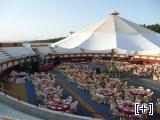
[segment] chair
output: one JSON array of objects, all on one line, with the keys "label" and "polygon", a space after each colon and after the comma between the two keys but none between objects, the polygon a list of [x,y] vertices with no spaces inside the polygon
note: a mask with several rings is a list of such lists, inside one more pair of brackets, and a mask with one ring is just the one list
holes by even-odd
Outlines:
[{"label": "chair", "polygon": [[141,100],[141,98],[137,97],[136,98],[135,102],[139,103],[143,102]]},{"label": "chair", "polygon": [[123,103],[125,102],[121,99],[116,99],[116,103],[119,104],[119,103]]},{"label": "chair", "polygon": [[104,103],[105,97],[102,95],[98,93],[96,93],[97,100],[96,100],[99,104]]},{"label": "chair", "polygon": [[57,94],[61,97],[63,96],[63,87]]},{"label": "chair", "polygon": [[45,105],[49,104],[48,103],[48,100],[47,99],[43,99],[44,106]]},{"label": "chair", "polygon": [[115,95],[115,97],[121,97],[121,92],[116,92]]},{"label": "chair", "polygon": [[77,112],[77,109],[78,101],[74,101],[76,102],[71,103],[71,111],[73,112]]},{"label": "chair", "polygon": [[114,90],[114,93],[117,93],[117,88],[114,88],[113,92]]},{"label": "chair", "polygon": [[58,85],[56,88],[59,90],[62,88]]},{"label": "chair", "polygon": [[144,87],[141,86],[137,88],[140,90],[144,90]]},{"label": "chair", "polygon": [[116,116],[120,115],[119,114],[118,110],[117,109],[113,109],[112,113],[113,117]]},{"label": "chair", "polygon": [[82,84],[78,83],[77,88],[81,90],[81,85]]},{"label": "chair", "polygon": [[150,89],[146,89],[146,90],[149,94],[151,91]]},{"label": "chair", "polygon": [[129,86],[129,91],[133,90],[135,87],[136,86]]},{"label": "chair", "polygon": [[156,105],[157,109],[157,113],[160,113],[160,103],[157,102]]},{"label": "chair", "polygon": [[68,96],[66,100],[71,103],[73,99],[72,96]]},{"label": "chair", "polygon": [[126,96],[124,99],[124,101],[128,101],[131,100],[129,96]]},{"label": "chair", "polygon": [[94,102],[96,99],[96,95],[95,91],[92,91],[90,92],[91,98]]},{"label": "chair", "polygon": [[145,103],[149,103],[149,97],[148,96],[144,96],[143,99],[143,100]]},{"label": "chair", "polygon": [[124,92],[124,97],[128,97],[130,95],[128,91]]},{"label": "chair", "polygon": [[150,92],[150,94],[148,95],[152,96],[154,92]]},{"label": "chair", "polygon": [[88,85],[84,84],[81,86],[81,90],[87,90],[87,86]]},{"label": "chair", "polygon": [[53,98],[55,102],[56,101],[59,101],[60,100],[60,96],[56,95],[55,94]]},{"label": "chair", "polygon": [[116,110],[116,103],[113,102],[113,100],[110,104],[110,110],[112,113],[115,108]]}]

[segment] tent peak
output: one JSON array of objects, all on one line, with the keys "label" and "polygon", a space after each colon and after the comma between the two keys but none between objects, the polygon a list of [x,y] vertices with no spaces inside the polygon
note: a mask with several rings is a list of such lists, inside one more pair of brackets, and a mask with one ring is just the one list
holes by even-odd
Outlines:
[{"label": "tent peak", "polygon": [[112,11],[110,14],[111,15],[119,15],[119,13],[117,11],[113,10]]}]

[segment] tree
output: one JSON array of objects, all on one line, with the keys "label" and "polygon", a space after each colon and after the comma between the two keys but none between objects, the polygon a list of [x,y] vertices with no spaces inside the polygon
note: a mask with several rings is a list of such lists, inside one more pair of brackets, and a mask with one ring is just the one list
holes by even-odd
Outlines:
[{"label": "tree", "polygon": [[72,31],[69,32],[71,35],[75,33]]},{"label": "tree", "polygon": [[160,33],[160,24],[145,25],[144,23],[143,27],[145,27],[153,31]]}]

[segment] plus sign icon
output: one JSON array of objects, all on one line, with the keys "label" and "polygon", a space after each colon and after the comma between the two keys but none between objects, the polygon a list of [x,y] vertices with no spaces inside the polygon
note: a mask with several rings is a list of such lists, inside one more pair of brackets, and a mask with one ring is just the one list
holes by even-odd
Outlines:
[{"label": "plus sign icon", "polygon": [[[144,104],[140,105],[139,103],[135,103],[135,115],[140,115],[140,113],[144,113],[148,112],[149,116],[150,115],[153,115],[153,103],[149,103],[147,108],[147,105]],[[149,110],[150,111],[148,111],[148,110]]]}]

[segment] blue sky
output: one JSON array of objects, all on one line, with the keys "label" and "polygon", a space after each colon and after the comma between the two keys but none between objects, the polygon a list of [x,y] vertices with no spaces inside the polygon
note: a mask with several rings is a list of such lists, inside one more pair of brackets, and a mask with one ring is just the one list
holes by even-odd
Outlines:
[{"label": "blue sky", "polygon": [[52,38],[65,35],[71,31],[77,31],[87,26],[105,18],[113,9],[119,12],[120,16],[139,24],[151,24],[160,23],[160,0],[0,0],[0,40],[28,40],[41,39]]}]

